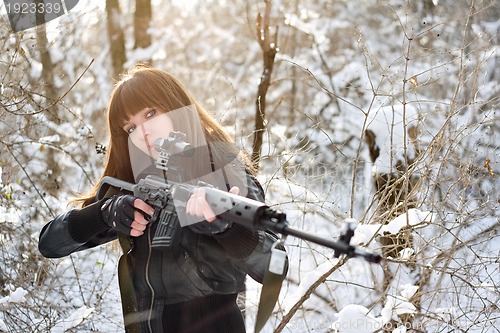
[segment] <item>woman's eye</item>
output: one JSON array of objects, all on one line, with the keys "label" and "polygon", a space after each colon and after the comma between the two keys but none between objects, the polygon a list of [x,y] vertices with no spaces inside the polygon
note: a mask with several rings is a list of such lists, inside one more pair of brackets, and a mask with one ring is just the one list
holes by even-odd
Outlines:
[{"label": "woman's eye", "polygon": [[150,118],[154,116],[156,112],[156,109],[152,109],[148,111],[146,115],[146,118]]},{"label": "woman's eye", "polygon": [[131,134],[136,128],[135,124],[134,126],[131,126],[126,129],[126,132],[129,134]]}]

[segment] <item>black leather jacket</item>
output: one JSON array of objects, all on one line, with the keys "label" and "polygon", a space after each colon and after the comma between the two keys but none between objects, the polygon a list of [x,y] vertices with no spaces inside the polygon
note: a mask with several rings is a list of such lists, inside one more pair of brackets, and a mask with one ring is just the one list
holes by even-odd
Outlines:
[{"label": "black leather jacket", "polygon": [[[180,244],[173,249],[151,248],[151,239],[156,227],[155,223],[150,224],[143,235],[135,238],[119,234],[105,224],[101,217],[100,208],[104,202],[99,201],[81,209],[75,209],[60,215],[45,225],[41,231],[39,242],[39,250],[45,257],[54,258],[66,256],[74,252],[94,247],[116,239],[120,235],[120,242],[125,252],[119,263],[126,262],[126,269],[119,268],[119,277],[123,303],[125,301],[122,281],[132,280],[134,302],[134,311],[146,311],[152,299],[161,300],[165,305],[189,300],[206,295],[223,294],[233,294],[244,290],[244,281],[246,274],[261,283],[276,236],[269,231],[258,231],[236,224],[220,234],[206,235],[186,227],[182,228]],[[249,185],[247,197],[262,202],[264,198],[262,187],[249,175]]]}]

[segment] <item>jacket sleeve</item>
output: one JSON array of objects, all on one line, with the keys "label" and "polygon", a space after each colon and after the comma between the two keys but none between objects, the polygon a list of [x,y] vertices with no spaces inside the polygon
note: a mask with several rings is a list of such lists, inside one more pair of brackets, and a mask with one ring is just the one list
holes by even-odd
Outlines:
[{"label": "jacket sleeve", "polygon": [[[259,230],[259,242],[257,246],[250,255],[239,262],[239,266],[253,279],[259,283],[263,283],[264,275],[268,267],[273,246],[278,239],[277,235],[269,231]],[[288,270],[288,256],[286,256],[285,268],[282,277],[284,278]],[[285,248],[282,244],[278,244],[277,249],[285,252]]]},{"label": "jacket sleeve", "polygon": [[72,253],[97,246],[113,240],[117,238],[117,232],[106,225],[102,219],[100,209],[104,201],[99,201],[83,208],[71,210],[58,216],[43,227],[40,233],[38,248],[40,252],[44,257],[51,258],[58,258],[66,256]]},{"label": "jacket sleeve", "polygon": [[[233,226],[223,233],[214,235],[214,236],[224,248],[228,254],[238,260],[238,265],[257,282],[262,283],[270,259],[272,247],[278,239],[278,236],[273,232],[269,230],[257,230],[237,224],[233,224]],[[254,177],[248,175],[248,192],[247,197],[264,203],[264,192],[261,186]],[[282,277],[284,277],[288,269],[288,257],[286,257],[285,270]],[[284,245],[280,244],[276,247],[280,250],[285,251]]]},{"label": "jacket sleeve", "polygon": [[[270,259],[272,246],[278,239],[277,235],[268,230],[257,230],[235,223],[232,227],[220,234],[213,235],[229,255],[238,260],[238,265],[256,281],[262,283]],[[264,203],[264,192],[261,186],[254,177],[248,175],[248,192],[247,197]],[[284,277],[288,268],[288,258],[286,258],[285,268]],[[278,248],[283,251],[286,249],[280,244]]]}]

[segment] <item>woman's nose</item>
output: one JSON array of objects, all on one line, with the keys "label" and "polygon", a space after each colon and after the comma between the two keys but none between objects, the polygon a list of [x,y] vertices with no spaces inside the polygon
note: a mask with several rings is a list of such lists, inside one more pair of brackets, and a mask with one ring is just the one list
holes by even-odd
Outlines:
[{"label": "woman's nose", "polygon": [[141,124],[140,127],[139,126],[141,136],[146,137],[150,135],[151,134],[151,130],[149,125],[148,127],[146,124]]},{"label": "woman's nose", "polygon": [[137,141],[135,140],[141,141],[145,141],[147,140],[149,135],[150,135],[150,131],[146,126],[140,125],[139,125],[134,132],[130,135],[133,141]]}]

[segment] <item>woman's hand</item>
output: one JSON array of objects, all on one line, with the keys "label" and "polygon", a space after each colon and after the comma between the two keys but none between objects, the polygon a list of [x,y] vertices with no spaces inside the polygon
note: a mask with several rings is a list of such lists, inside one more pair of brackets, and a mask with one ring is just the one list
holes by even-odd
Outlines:
[{"label": "woman's hand", "polygon": [[110,198],[102,205],[101,210],[103,219],[106,224],[120,232],[135,237],[141,236],[149,223],[148,219],[143,215],[145,214],[151,217],[154,212],[153,208],[142,200],[131,195],[118,195]]},{"label": "woman's hand", "polygon": [[[208,222],[212,223],[217,219],[216,215],[213,210],[210,206],[206,199],[206,193],[204,188],[198,186],[195,190],[186,204],[186,213],[198,217],[202,217]],[[228,193],[236,194],[236,196],[239,192],[239,188],[235,186],[230,189]]]}]

